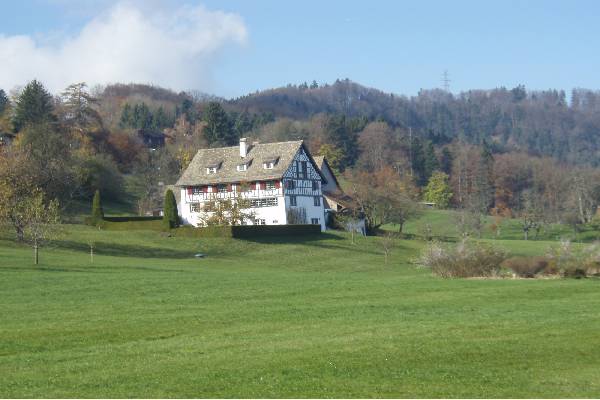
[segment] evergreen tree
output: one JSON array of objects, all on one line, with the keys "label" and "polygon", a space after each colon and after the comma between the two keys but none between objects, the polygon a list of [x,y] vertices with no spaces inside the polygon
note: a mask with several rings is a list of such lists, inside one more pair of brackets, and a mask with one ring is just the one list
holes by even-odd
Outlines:
[{"label": "evergreen tree", "polygon": [[441,154],[440,165],[440,170],[444,172],[449,175],[450,174],[452,169],[452,165],[454,157],[451,151],[446,147],[444,147]]},{"label": "evergreen tree", "polygon": [[439,161],[437,158],[433,144],[430,140],[427,144],[424,151],[424,176],[425,180],[429,180],[433,173],[435,171],[439,169]]},{"label": "evergreen tree", "polygon": [[127,102],[123,107],[121,112],[121,116],[119,124],[121,128],[132,128],[133,126],[133,113],[131,105]]},{"label": "evergreen tree", "polygon": [[100,194],[99,190],[96,190],[93,198],[92,205],[92,213],[91,218],[92,224],[96,225],[102,221],[104,217],[104,213],[101,204]]},{"label": "evergreen tree", "polygon": [[165,196],[163,210],[163,221],[164,227],[168,229],[175,228],[179,225],[179,219],[176,201],[173,191],[169,189],[166,191]]},{"label": "evergreen tree", "polygon": [[237,134],[240,137],[246,133],[252,130],[252,122],[250,118],[249,114],[246,110],[237,116],[234,127]]},{"label": "evergreen tree", "polygon": [[419,187],[424,186],[427,182],[428,177],[426,176],[425,159],[425,154],[422,141],[420,138],[414,138],[410,146],[410,153],[411,165],[415,181]]},{"label": "evergreen tree", "polygon": [[494,158],[488,144],[484,142],[480,155],[476,170],[476,175],[474,178],[474,190],[472,207],[477,211],[481,213],[486,213],[493,204],[495,191],[493,178]]},{"label": "evergreen tree", "polygon": [[310,89],[315,89],[319,87],[319,86],[316,80],[313,80],[310,86]]},{"label": "evergreen tree", "polygon": [[204,111],[204,121],[206,122],[206,126],[204,129],[205,137],[210,144],[218,144],[231,145],[235,144],[237,137],[226,112],[219,102],[210,102]]},{"label": "evergreen tree", "polygon": [[28,125],[38,124],[57,120],[53,113],[54,108],[52,97],[50,94],[39,81],[33,80],[26,85],[16,102],[15,114],[13,119],[13,123],[15,132],[19,132],[23,128]]},{"label": "evergreen tree", "polygon": [[2,89],[0,89],[0,114],[2,114],[7,108],[9,104],[9,100],[4,90]]},{"label": "evergreen tree", "polygon": [[339,162],[339,169],[341,173],[348,167],[354,165],[358,156],[358,140],[356,132],[352,131],[349,126],[344,115],[335,115],[328,118],[325,129],[328,141],[333,147],[341,151],[342,156]]}]

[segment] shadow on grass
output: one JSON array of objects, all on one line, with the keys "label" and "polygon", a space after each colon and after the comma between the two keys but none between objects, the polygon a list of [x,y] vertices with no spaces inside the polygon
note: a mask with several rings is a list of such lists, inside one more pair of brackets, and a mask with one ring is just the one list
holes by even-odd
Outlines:
[{"label": "shadow on grass", "polygon": [[259,243],[264,244],[308,244],[317,242],[321,242],[325,240],[343,240],[345,239],[330,233],[325,232],[318,234],[291,236],[293,235],[271,236],[243,237],[237,238],[237,239],[242,241]]},{"label": "shadow on grass", "polygon": [[[110,242],[96,242],[94,245],[94,254],[100,255],[122,257],[149,258],[182,259],[188,259],[194,257],[195,251],[182,251],[165,248],[137,245],[127,245]],[[53,243],[56,248],[82,252],[89,252],[89,247],[87,244],[73,241],[58,241]]]},{"label": "shadow on grass", "polygon": [[49,267],[44,265],[37,267],[33,266],[15,267],[0,267],[0,272],[21,272],[25,271],[42,272],[68,272],[81,273],[104,274],[108,274],[116,272],[130,271],[133,270],[138,271],[161,272],[161,273],[168,272],[187,273],[191,271],[189,270],[162,268],[156,268],[136,266],[122,266],[118,265],[112,266],[103,266],[91,265],[84,267],[75,267],[71,268],[65,267]]}]

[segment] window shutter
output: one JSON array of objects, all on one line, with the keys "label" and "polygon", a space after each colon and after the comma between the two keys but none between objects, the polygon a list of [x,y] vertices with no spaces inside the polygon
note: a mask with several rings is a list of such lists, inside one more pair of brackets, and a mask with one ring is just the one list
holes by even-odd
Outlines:
[{"label": "window shutter", "polygon": [[276,189],[280,189],[281,185],[281,181],[277,180],[275,182],[275,187]]},{"label": "window shutter", "polygon": [[228,184],[227,187],[227,192],[232,192],[232,184]]},{"label": "window shutter", "polygon": [[203,186],[202,188],[202,192],[205,193],[209,192],[208,191],[208,186]]},{"label": "window shutter", "polygon": [[260,188],[261,190],[265,190],[266,188],[266,182],[260,182]]},{"label": "window shutter", "polygon": [[193,193],[193,189],[192,187],[188,187],[187,189],[187,193],[188,195],[192,195]]}]

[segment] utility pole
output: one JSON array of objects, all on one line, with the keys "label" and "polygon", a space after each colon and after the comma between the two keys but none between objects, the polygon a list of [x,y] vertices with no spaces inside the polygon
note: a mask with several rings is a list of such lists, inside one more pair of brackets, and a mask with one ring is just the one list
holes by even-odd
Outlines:
[{"label": "utility pole", "polygon": [[450,84],[451,80],[449,79],[449,75],[447,70],[444,70],[442,77],[443,88],[445,92],[449,92],[450,90]]}]

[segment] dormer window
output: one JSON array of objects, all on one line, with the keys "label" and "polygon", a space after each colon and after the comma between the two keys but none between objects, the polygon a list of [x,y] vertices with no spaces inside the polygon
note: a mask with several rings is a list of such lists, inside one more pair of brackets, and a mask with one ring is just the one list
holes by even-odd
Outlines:
[{"label": "dormer window", "polygon": [[237,165],[237,171],[242,172],[247,170],[248,165],[245,163],[243,164],[241,164]]},{"label": "dormer window", "polygon": [[219,162],[215,163],[213,163],[206,166],[206,173],[209,174],[215,174],[217,171],[221,163]]},{"label": "dormer window", "polygon": [[264,169],[273,169],[277,162],[279,158],[280,157],[268,157],[262,160]]}]

